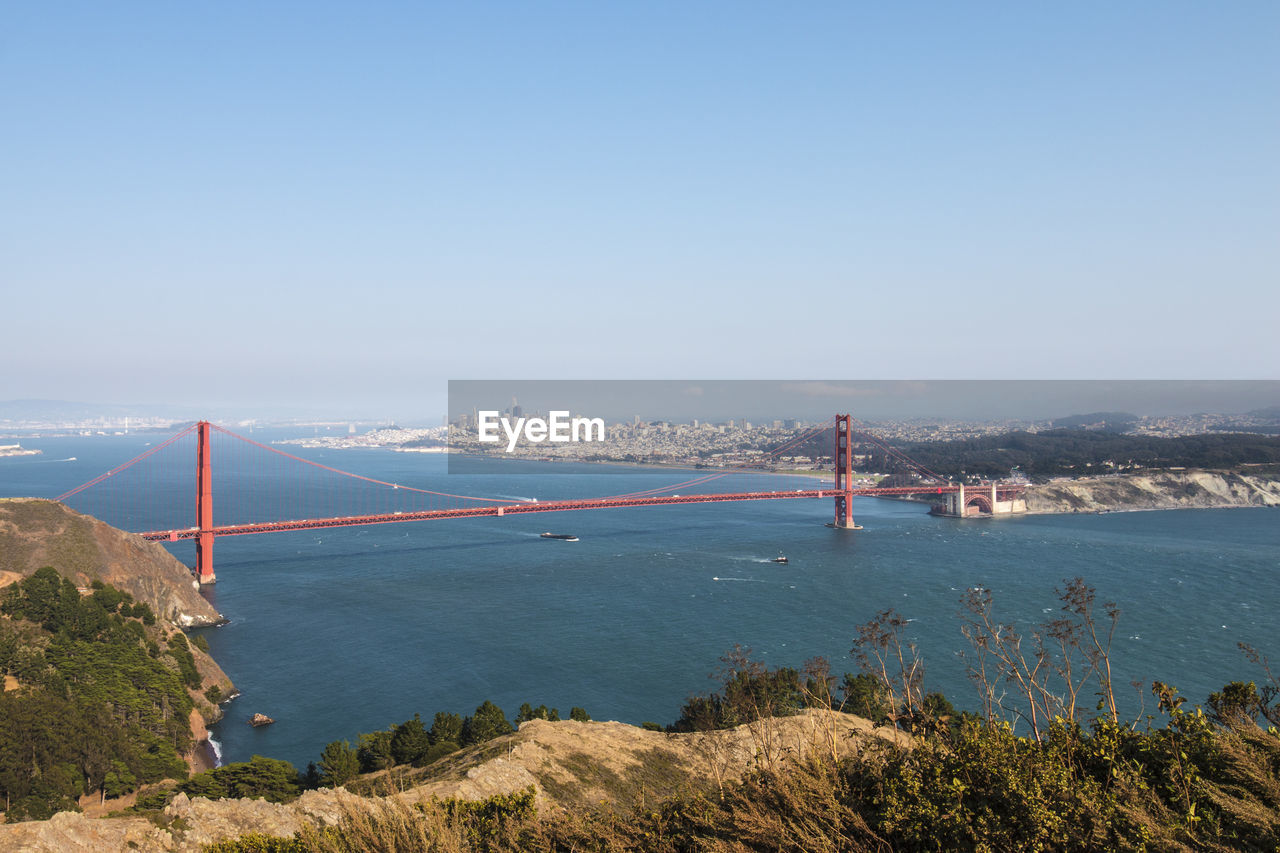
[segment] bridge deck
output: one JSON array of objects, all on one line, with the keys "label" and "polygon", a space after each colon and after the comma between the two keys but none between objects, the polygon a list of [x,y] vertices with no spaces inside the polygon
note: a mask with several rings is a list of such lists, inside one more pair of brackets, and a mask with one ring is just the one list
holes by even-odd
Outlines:
[{"label": "bridge deck", "polygon": [[[498,516],[592,509],[764,500],[830,498],[841,492],[834,489],[804,490],[607,498],[559,501],[532,501],[515,504],[328,518],[288,520],[211,527],[209,531],[218,536],[227,536],[376,524],[472,517]],[[849,493],[854,496],[940,495],[959,490],[958,485],[851,489]],[[140,534],[146,539],[156,541],[173,541],[196,538],[201,531],[196,527],[186,529],[149,531]]]}]

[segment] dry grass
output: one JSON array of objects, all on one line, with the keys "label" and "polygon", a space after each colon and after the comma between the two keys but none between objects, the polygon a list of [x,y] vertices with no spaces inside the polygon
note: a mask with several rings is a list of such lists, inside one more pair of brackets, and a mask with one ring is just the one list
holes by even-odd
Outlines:
[{"label": "dry grass", "polygon": [[433,853],[468,853],[472,850],[460,821],[450,815],[438,804],[430,803],[418,809],[392,800],[372,802],[368,808],[357,809],[347,808],[338,826],[322,829],[308,827],[298,834],[298,839],[306,849],[318,853],[393,853],[397,851],[421,851]]}]

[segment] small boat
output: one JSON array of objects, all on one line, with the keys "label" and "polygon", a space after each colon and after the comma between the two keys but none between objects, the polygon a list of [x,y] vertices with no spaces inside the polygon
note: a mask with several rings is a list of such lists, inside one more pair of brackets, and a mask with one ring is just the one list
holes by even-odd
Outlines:
[{"label": "small boat", "polygon": [[576,535],[568,534],[560,534],[548,532],[543,532],[540,538],[549,539],[553,539],[567,541],[579,541],[579,539]]},{"label": "small boat", "polygon": [[789,561],[787,557],[781,554],[777,557],[772,559],[770,562],[781,564],[787,564]]}]

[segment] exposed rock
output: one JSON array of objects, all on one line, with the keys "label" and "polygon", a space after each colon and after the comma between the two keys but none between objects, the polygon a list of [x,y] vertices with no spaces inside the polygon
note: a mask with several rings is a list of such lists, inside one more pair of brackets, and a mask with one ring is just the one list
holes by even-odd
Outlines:
[{"label": "exposed rock", "polygon": [[169,832],[142,818],[118,819],[94,819],[75,812],[60,812],[47,821],[36,821],[0,826],[0,849],[30,853],[71,853],[132,850],[147,851],[176,851],[173,838]]},{"label": "exposed rock", "polygon": [[269,725],[275,723],[275,720],[264,714],[260,713],[255,713],[247,721],[249,725],[256,727]]},{"label": "exposed rock", "polygon": [[233,838],[253,832],[280,837],[290,837],[301,828],[304,818],[292,804],[271,803],[261,799],[211,800],[204,797],[189,798],[180,792],[163,811],[171,828],[176,828],[180,836],[171,849],[199,851],[208,845],[224,839]]},{"label": "exposed rock", "polygon": [[90,818],[78,813],[62,812],[47,821],[35,821],[0,826],[0,849],[36,853],[63,853],[67,851],[113,851],[137,850],[146,853],[198,853],[210,844],[252,833],[289,838],[306,824],[324,826],[337,824],[350,811],[370,808],[375,801],[360,797],[343,789],[308,791],[292,803],[276,804],[259,799],[215,800],[178,793],[165,809],[162,818],[155,822],[143,817]]},{"label": "exposed rock", "polygon": [[1028,488],[1026,498],[1028,512],[1049,513],[1258,506],[1280,506],[1280,482],[1266,478],[1223,471],[1189,470],[1160,472],[1137,475],[1117,475],[1053,481]]}]

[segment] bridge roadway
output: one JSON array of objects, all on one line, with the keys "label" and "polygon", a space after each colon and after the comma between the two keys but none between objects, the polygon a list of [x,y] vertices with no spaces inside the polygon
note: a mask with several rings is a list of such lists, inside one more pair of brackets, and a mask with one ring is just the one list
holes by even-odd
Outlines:
[{"label": "bridge roadway", "polygon": [[[205,531],[222,536],[321,529],[337,527],[457,518],[516,515],[520,514],[610,508],[764,500],[830,498],[841,492],[834,489],[776,491],[607,498],[555,501],[532,501],[498,506],[494,505],[425,511],[413,511],[342,517],[264,522],[210,527]],[[850,490],[852,496],[940,495],[959,490],[959,485],[857,488]],[[153,541],[175,541],[196,538],[202,530],[193,526],[187,529],[150,531],[139,534],[144,538]]]}]

